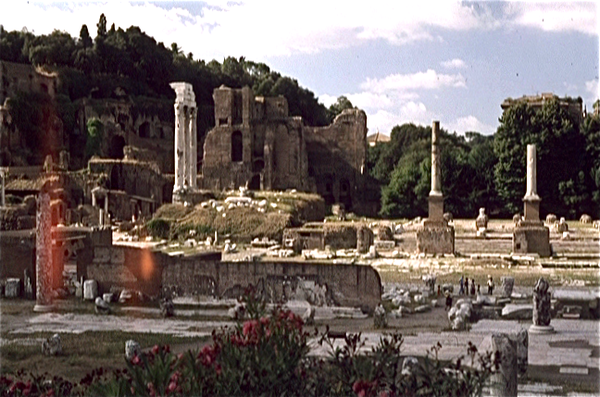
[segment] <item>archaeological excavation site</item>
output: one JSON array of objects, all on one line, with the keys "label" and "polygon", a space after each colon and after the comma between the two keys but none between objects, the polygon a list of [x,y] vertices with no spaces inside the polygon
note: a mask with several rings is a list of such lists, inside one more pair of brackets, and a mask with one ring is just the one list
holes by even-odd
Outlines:
[{"label": "archaeological excavation site", "polygon": [[[145,75],[150,94],[124,78],[84,80],[85,72],[57,71],[0,57],[0,294],[0,396],[167,395],[288,395],[429,396],[446,395],[543,396],[600,395],[600,218],[598,187],[588,191],[589,174],[573,179],[565,171],[576,156],[558,157],[568,141],[535,139],[507,133],[525,115],[554,114],[579,128],[600,128],[600,114],[583,111],[581,101],[545,94],[508,100],[496,106],[504,113],[496,136],[450,134],[443,119],[421,126],[410,123],[394,127],[389,136],[367,129],[367,114],[342,97],[327,110],[310,92],[264,65],[228,57],[228,62],[246,71],[245,81],[203,62],[193,74],[185,69],[186,56],[175,54],[180,69],[168,75]],[[594,149],[581,158],[597,167]],[[125,37],[143,32],[117,30]]]}]

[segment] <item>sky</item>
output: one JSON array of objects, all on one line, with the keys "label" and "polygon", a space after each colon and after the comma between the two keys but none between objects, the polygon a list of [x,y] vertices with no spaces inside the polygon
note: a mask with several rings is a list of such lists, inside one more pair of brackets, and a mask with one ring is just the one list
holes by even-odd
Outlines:
[{"label": "sky", "polygon": [[271,69],[293,78],[313,92],[324,105],[330,106],[341,94],[366,112],[369,135],[377,131],[388,135],[394,126],[409,122],[429,126],[433,120],[439,120],[442,127],[451,132],[476,131],[485,134],[494,134],[502,111],[500,105],[504,99],[551,92],[561,96],[581,97],[588,110],[599,96],[599,23],[597,2],[480,2],[371,0],[367,1],[309,0],[227,0],[142,2],[138,1],[74,1],[68,2],[12,0],[2,4],[0,22],[6,30],[27,29],[36,34],[47,34],[58,28],[78,38],[82,24],[86,24],[94,37],[99,16],[104,13],[109,23],[125,29],[133,24],[168,47],[174,42],[196,59],[223,61],[228,55],[266,63]]}]

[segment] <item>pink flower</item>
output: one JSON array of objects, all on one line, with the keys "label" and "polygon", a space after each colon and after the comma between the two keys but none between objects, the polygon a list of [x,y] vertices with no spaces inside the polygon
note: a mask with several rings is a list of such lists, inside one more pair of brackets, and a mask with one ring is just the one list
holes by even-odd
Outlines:
[{"label": "pink flower", "polygon": [[160,352],[160,346],[158,345],[154,345],[152,349],[152,353],[156,355],[157,354]]}]

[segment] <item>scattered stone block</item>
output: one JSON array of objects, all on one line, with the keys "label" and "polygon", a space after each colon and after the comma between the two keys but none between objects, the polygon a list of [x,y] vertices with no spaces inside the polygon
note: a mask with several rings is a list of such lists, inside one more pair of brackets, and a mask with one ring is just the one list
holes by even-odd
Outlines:
[{"label": "scattered stone block", "polygon": [[165,297],[160,300],[159,305],[161,313],[164,319],[165,318],[174,316],[174,305],[172,299],[169,297]]},{"label": "scattered stone block", "polygon": [[20,297],[21,293],[21,288],[20,279],[16,278],[9,278],[6,280],[5,289],[5,297],[8,298],[16,298]]},{"label": "scattered stone block", "polygon": [[431,311],[432,308],[431,305],[419,305],[421,306],[417,306],[414,310],[415,313],[424,313],[430,311]]},{"label": "scattered stone block", "polygon": [[127,340],[125,344],[125,356],[128,361],[132,360],[134,358],[133,357],[141,355],[141,348],[138,342],[134,340]]},{"label": "scattered stone block", "polygon": [[479,232],[482,228],[485,231],[487,228],[488,223],[489,219],[487,215],[485,213],[485,208],[483,207],[479,209],[479,214],[476,219],[475,224],[476,224],[476,228]]},{"label": "scattered stone block", "polygon": [[97,280],[85,280],[83,286],[83,296],[84,300],[94,300],[98,295],[98,285],[96,281]]},{"label": "scattered stone block", "polygon": [[501,292],[503,297],[511,297],[515,282],[514,277],[507,276],[503,276],[502,278],[501,276]]},{"label": "scattered stone block", "polygon": [[102,298],[98,296],[95,300],[95,309],[96,313],[103,314],[109,314],[111,311],[110,305]]},{"label": "scattered stone block", "polygon": [[395,241],[391,240],[376,240],[374,241],[374,245],[377,249],[386,250],[393,250],[395,247]]},{"label": "scattered stone block", "polygon": [[315,321],[315,310],[313,306],[309,306],[302,316],[305,325],[309,326],[314,325]]},{"label": "scattered stone block", "polygon": [[54,334],[53,336],[48,338],[42,342],[42,351],[43,355],[55,356],[62,353],[62,348],[61,339],[59,334]]},{"label": "scattered stone block", "polygon": [[590,215],[586,214],[582,214],[580,218],[580,223],[585,224],[591,224],[592,222],[592,217]]},{"label": "scattered stone block", "polygon": [[113,302],[115,298],[115,295],[116,294],[108,292],[110,293],[105,293],[102,295],[102,299],[106,302],[109,303]]},{"label": "scattered stone block", "polygon": [[551,225],[555,223],[557,220],[558,219],[556,215],[554,214],[548,214],[546,217],[546,223]]},{"label": "scattered stone block", "polygon": [[403,375],[408,376],[412,375],[413,371],[417,368],[419,364],[417,358],[410,356],[408,356],[404,358],[402,366],[401,373]]}]

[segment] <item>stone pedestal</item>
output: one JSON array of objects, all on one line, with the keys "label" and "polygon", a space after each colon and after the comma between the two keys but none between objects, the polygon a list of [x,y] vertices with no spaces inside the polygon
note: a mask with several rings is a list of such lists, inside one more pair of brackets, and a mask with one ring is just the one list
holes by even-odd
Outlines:
[{"label": "stone pedestal", "polygon": [[440,193],[439,195],[430,193],[428,200],[428,219],[435,220],[435,221],[444,219],[443,215],[444,209],[443,203],[444,199]]},{"label": "stone pedestal", "polygon": [[455,245],[455,230],[444,221],[434,221],[427,219],[422,222],[422,226],[418,229],[416,234],[417,240],[417,253],[434,254],[453,254]]},{"label": "stone pedestal", "polygon": [[515,227],[513,234],[513,253],[521,254],[536,253],[541,257],[547,257],[551,256],[551,249],[549,241],[549,229],[543,225],[543,223],[539,221],[521,221],[517,227]]}]

